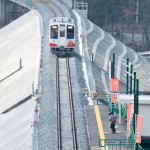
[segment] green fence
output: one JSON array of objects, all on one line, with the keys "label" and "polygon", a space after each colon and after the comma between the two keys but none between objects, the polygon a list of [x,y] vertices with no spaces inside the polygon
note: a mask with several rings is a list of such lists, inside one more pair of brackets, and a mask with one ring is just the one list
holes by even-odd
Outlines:
[{"label": "green fence", "polygon": [[108,94],[105,92],[101,92],[101,99],[105,100],[103,101],[102,101],[98,99],[97,100],[97,105],[101,104],[102,102],[104,105],[108,105],[109,101],[110,103],[110,98],[109,94]]},{"label": "green fence", "polygon": [[[133,128],[132,126],[131,126],[129,139],[108,139],[102,140],[102,138],[99,142],[99,146],[106,150],[135,150],[135,144],[136,146],[134,133]],[[112,103],[111,99],[109,95],[110,94],[104,93],[102,93],[102,98],[106,100],[107,100],[108,104],[109,107],[111,112],[113,112],[118,115],[122,115],[121,116],[125,121],[126,123],[127,113],[126,106],[123,104],[119,104],[121,105],[113,103]]]},{"label": "green fence", "polygon": [[[128,139],[108,139],[102,140],[104,139],[99,140],[99,145],[101,148],[102,146],[104,150],[135,150],[136,145],[134,132],[133,130],[133,126],[131,126],[130,130],[130,134]],[[122,115],[121,116],[125,121],[126,123],[127,113],[126,106],[123,104],[116,104],[112,103],[111,98],[108,93],[103,92],[102,94],[102,98],[106,100],[108,102],[108,106],[109,106],[111,112],[113,112],[118,115]],[[143,149],[143,148],[139,146],[138,149],[138,150],[149,150],[149,148],[145,148]],[[98,102],[97,103],[98,105]]]},{"label": "green fence", "polygon": [[123,139],[108,139],[102,140],[103,139],[99,140],[99,145],[101,148],[102,146],[104,150],[135,150],[135,142],[131,140]]},{"label": "green fence", "polygon": [[32,0],[23,0],[26,4],[28,6],[31,8],[33,8],[33,4]]}]

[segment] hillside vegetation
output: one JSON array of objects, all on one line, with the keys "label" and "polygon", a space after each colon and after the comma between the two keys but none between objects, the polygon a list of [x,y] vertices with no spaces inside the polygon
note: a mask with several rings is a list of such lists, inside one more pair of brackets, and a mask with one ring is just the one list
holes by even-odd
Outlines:
[{"label": "hillside vegetation", "polygon": [[[150,29],[149,25],[150,21],[150,0],[84,0],[84,2],[87,2],[89,7],[88,16],[89,19],[96,24],[106,31],[111,32],[112,35],[120,40],[129,46],[137,51],[150,51],[150,40],[148,34],[149,36]],[[124,33],[130,33],[132,38],[131,37],[130,43],[128,40],[128,43],[124,37]],[[135,33],[139,33],[142,37],[140,42],[135,41]]]}]

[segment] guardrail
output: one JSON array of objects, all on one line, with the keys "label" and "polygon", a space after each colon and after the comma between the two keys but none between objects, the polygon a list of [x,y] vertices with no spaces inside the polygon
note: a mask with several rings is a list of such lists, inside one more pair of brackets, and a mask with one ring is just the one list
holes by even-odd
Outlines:
[{"label": "guardrail", "polygon": [[31,8],[33,8],[33,1],[31,0],[23,0],[26,4],[28,6]]}]

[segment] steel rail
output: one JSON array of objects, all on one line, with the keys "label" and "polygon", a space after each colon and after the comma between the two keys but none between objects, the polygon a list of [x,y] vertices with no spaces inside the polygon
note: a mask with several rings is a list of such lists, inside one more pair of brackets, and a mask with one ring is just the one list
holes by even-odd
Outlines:
[{"label": "steel rail", "polygon": [[61,8],[60,10],[60,6],[59,8],[55,3],[51,1],[51,4],[55,6],[60,12],[60,15],[61,13],[62,17],[65,17],[65,14]]},{"label": "steel rail", "polygon": [[75,120],[74,109],[73,102],[72,87],[71,79],[70,70],[69,58],[67,56],[66,60],[67,72],[68,84],[68,88],[69,94],[70,104],[71,118],[72,130],[73,144],[73,150],[77,150],[77,139],[76,135]]},{"label": "steel rail", "polygon": [[62,143],[61,128],[61,113],[60,98],[60,87],[59,72],[59,59],[56,55],[56,89],[57,103],[57,130],[58,144],[58,150],[61,150],[62,148]]},{"label": "steel rail", "polygon": [[[53,8],[49,5],[47,4],[50,3],[56,7],[53,2],[51,2],[47,0],[46,1],[42,1],[43,5],[44,3],[53,13],[55,18],[56,17],[57,17],[56,11],[53,9],[55,8]],[[57,8],[58,8],[58,7],[57,6]]]}]

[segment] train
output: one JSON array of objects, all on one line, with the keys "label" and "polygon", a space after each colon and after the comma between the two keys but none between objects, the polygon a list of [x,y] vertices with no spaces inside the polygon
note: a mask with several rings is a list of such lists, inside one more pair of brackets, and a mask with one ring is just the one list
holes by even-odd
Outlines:
[{"label": "train", "polygon": [[74,52],[75,44],[75,29],[74,20],[72,18],[64,17],[55,17],[57,18],[52,18],[50,19],[49,32],[49,45],[51,49],[51,52],[55,54],[68,53],[72,53]]}]

